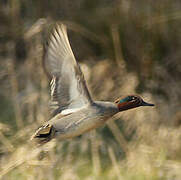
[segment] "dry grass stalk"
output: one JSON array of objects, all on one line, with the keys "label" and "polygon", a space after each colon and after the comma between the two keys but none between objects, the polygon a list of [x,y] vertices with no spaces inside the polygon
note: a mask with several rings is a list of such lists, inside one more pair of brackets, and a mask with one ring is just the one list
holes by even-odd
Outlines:
[{"label": "dry grass stalk", "polygon": [[23,119],[20,105],[17,101],[16,99],[17,95],[19,92],[18,81],[16,75],[14,64],[13,60],[11,59],[10,58],[7,68],[8,68],[9,80],[11,85],[11,89],[13,102],[15,113],[15,117],[16,123],[18,128],[22,128],[23,126]]}]

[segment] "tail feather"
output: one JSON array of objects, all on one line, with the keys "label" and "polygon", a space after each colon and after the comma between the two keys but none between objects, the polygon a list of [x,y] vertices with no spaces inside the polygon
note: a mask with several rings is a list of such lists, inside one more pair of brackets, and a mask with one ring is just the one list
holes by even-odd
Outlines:
[{"label": "tail feather", "polygon": [[47,125],[44,125],[37,129],[37,130],[33,136],[32,135],[31,140],[35,140],[38,144],[43,144],[49,141],[53,138],[54,138],[55,132],[55,130],[53,126],[49,124],[45,124]]}]

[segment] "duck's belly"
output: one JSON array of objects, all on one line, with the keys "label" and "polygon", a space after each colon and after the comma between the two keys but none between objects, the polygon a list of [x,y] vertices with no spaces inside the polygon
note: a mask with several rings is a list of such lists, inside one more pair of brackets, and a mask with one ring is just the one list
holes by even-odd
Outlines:
[{"label": "duck's belly", "polygon": [[78,119],[76,118],[75,117],[70,120],[70,117],[66,117],[62,119],[58,122],[55,124],[53,124],[57,130],[56,136],[57,134],[59,138],[62,139],[72,138],[73,137],[78,136],[86,132],[96,128],[99,127],[105,123],[105,121],[110,117],[103,117],[105,118],[99,117],[91,117],[91,119],[88,115],[87,117],[82,117]]}]

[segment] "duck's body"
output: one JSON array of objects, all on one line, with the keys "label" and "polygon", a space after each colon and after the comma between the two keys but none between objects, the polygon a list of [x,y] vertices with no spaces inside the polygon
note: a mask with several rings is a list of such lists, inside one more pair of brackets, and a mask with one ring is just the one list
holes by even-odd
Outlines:
[{"label": "duck's body", "polygon": [[117,107],[114,103],[108,102],[94,102],[92,104],[77,110],[76,112],[69,113],[62,116],[62,114],[58,114],[47,123],[55,127],[55,136],[59,135],[59,139],[65,139],[74,137],[82,134],[92,129],[99,127],[104,124],[107,120],[115,114],[119,112],[118,108]]},{"label": "duck's body", "polygon": [[130,95],[118,100],[114,103],[110,102],[97,101],[93,101],[90,95],[85,82],[84,77],[80,68],[74,56],[69,43],[65,26],[61,24],[57,26],[52,34],[49,41],[46,45],[44,51],[44,64],[46,70],[52,78],[51,85],[51,97],[52,105],[54,108],[52,115],[54,116],[50,120],[38,129],[32,137],[32,139],[36,139],[40,143],[46,142],[57,136],[62,140],[80,135],[90,130],[101,126],[110,118],[118,112],[133,108],[140,106],[152,106],[153,104],[146,103],[138,96],[134,95]]}]

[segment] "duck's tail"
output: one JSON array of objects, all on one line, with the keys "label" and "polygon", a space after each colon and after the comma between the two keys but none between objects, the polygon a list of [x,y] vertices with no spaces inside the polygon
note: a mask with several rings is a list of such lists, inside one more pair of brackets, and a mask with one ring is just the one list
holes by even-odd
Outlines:
[{"label": "duck's tail", "polygon": [[36,141],[36,143],[40,144],[40,145],[45,143],[49,141],[53,138],[54,138],[55,134],[55,130],[53,126],[49,124],[45,124],[47,125],[44,125],[38,128],[36,132],[35,132],[31,138],[32,141]]}]

